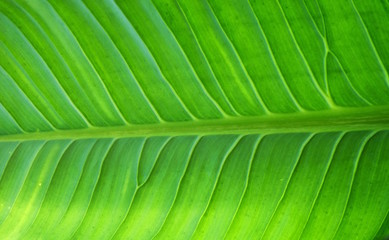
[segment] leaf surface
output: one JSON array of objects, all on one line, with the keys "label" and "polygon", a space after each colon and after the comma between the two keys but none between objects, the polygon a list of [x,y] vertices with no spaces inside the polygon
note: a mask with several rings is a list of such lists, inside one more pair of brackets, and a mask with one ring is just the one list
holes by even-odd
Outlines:
[{"label": "leaf surface", "polygon": [[385,239],[389,230],[389,58],[389,5],[387,1],[351,1],[229,0],[164,0],[104,1],[5,0],[0,2],[0,158],[0,238],[8,239]]}]

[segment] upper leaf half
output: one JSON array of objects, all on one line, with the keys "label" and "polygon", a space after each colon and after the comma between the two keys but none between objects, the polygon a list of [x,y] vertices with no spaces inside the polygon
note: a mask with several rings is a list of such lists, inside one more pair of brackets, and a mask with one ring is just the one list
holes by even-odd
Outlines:
[{"label": "upper leaf half", "polygon": [[235,0],[185,1],[156,0],[150,1],[7,1],[0,2],[0,22],[3,33],[0,37],[1,90],[0,97],[0,133],[7,134],[119,126],[173,122],[193,122],[222,119],[239,121],[248,117],[274,116],[278,121],[287,122],[296,115],[307,120],[312,112],[324,111],[322,119],[345,112],[341,118],[357,114],[355,120],[363,115],[366,119],[385,118],[378,121],[381,125],[387,121],[389,100],[389,48],[387,42],[389,17],[387,2],[340,1],[336,2],[318,1],[239,1]]}]

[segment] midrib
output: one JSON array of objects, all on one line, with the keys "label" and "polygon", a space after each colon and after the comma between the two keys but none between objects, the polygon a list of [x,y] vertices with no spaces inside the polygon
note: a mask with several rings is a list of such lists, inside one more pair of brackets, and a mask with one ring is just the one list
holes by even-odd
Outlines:
[{"label": "midrib", "polygon": [[319,132],[342,131],[373,130],[378,130],[389,129],[389,106],[382,107],[350,108],[340,108],[328,111],[309,112],[289,114],[275,114],[259,117],[237,117],[219,120],[206,120],[175,123],[166,123],[146,125],[134,125],[115,127],[98,127],[85,129],[71,130],[63,130],[47,132],[39,132],[11,135],[4,135],[0,136],[0,142],[31,140],[77,139],[94,138],[113,138],[136,137],[163,136],[200,135],[243,134],[265,134],[280,133],[303,132]]}]

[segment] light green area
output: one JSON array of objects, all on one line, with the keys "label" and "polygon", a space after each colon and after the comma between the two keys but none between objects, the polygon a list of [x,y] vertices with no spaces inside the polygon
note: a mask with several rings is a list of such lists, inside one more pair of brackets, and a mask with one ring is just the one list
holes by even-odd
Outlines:
[{"label": "light green area", "polygon": [[131,0],[68,0],[1,0],[0,8],[0,239],[137,239],[385,239],[389,234],[389,1],[344,0],[340,1],[316,0]]}]

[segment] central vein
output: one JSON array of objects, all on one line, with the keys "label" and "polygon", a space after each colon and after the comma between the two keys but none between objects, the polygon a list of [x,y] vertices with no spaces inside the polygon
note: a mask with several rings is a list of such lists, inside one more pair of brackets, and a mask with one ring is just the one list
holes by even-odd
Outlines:
[{"label": "central vein", "polygon": [[378,130],[389,129],[389,106],[383,107],[359,108],[338,109],[327,111],[297,113],[289,114],[274,114],[258,117],[233,117],[224,119],[212,120],[207,120],[173,123],[167,123],[144,125],[112,126],[110,127],[97,127],[84,129],[66,130],[59,130],[48,132],[37,132],[0,136],[0,142],[12,141],[35,140],[74,139],[97,138],[113,138],[136,137],[161,136],[202,135],[235,134],[265,134],[280,133],[303,132],[319,132],[369,130]]}]

